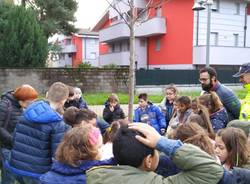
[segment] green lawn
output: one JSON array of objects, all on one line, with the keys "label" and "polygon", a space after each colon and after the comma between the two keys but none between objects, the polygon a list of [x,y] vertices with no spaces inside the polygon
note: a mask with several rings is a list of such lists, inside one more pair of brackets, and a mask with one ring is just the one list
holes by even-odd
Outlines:
[{"label": "green lawn", "polygon": [[[87,101],[88,105],[103,105],[107,99],[110,94],[111,93],[87,93],[83,95],[84,99]],[[118,96],[120,101],[120,104],[127,104],[128,102],[128,94],[122,93],[117,93]],[[149,100],[154,103],[160,103],[163,97],[162,95],[149,95]],[[196,97],[200,95],[200,91],[194,91],[192,92],[188,91],[186,92],[184,91],[179,94],[182,95],[189,96],[192,98]],[[235,91],[235,92],[240,99],[242,99],[245,97],[246,93],[246,91],[244,90],[238,90],[240,91]],[[135,98],[135,103],[138,103],[138,100],[136,95]]]}]

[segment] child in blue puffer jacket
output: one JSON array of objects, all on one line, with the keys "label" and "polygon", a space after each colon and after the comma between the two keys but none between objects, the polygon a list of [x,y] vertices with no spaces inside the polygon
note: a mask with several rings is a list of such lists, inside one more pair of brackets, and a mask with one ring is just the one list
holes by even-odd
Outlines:
[{"label": "child in blue puffer jacket", "polygon": [[146,93],[143,93],[138,96],[139,102],[139,106],[136,110],[135,109],[133,122],[141,122],[146,123],[153,127],[162,135],[164,135],[166,130],[166,123],[164,115],[161,112],[159,108],[148,101],[148,97]]}]

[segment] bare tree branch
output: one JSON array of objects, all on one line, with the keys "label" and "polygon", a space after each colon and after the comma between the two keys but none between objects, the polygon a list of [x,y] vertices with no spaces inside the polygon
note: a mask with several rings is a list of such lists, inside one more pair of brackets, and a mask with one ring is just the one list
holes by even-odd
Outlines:
[{"label": "bare tree branch", "polygon": [[117,12],[124,21],[129,28],[131,29],[129,22],[126,20],[121,12],[122,11],[119,11],[115,5],[115,4],[110,3],[108,0],[105,1],[109,4],[110,8],[111,7]]},{"label": "bare tree branch", "polygon": [[[118,3],[115,5],[119,13],[120,12],[122,14],[120,7],[117,5]],[[120,15],[121,17],[123,16],[121,15]],[[121,2],[123,2],[122,0]]]},{"label": "bare tree branch", "polygon": [[129,0],[126,1],[128,2],[126,2],[122,0],[121,2],[126,5],[129,6]]},{"label": "bare tree branch", "polygon": [[[153,4],[153,0],[149,0],[145,8],[137,15],[136,20],[137,22],[143,14],[147,11],[152,8],[154,8],[162,6],[162,4],[167,3],[172,0],[161,0],[160,2]],[[148,17],[147,15],[146,20]],[[143,22],[145,22],[144,20]]]},{"label": "bare tree branch", "polygon": [[129,7],[130,7],[134,6],[132,5],[130,0],[127,0],[127,1],[129,5]]},{"label": "bare tree branch", "polygon": [[[151,7],[150,5],[153,3],[153,0],[149,0],[145,7],[137,16],[135,21],[137,21],[144,13],[148,11]],[[148,17],[147,16],[147,18],[148,18]]]}]

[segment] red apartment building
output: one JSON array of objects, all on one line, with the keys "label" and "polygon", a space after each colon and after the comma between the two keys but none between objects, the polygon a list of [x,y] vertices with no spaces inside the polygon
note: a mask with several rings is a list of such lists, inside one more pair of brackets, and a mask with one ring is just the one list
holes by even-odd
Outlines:
[{"label": "red apartment building", "polygon": [[88,63],[92,66],[98,67],[99,65],[99,59],[98,61],[99,53],[99,44],[98,33],[83,29],[82,29],[78,31],[79,32],[71,35],[73,36],[66,36],[62,35],[58,36],[58,38],[57,43],[60,45],[61,49],[58,53],[53,53],[52,56],[51,60],[49,63],[49,67],[76,67],[80,64],[84,63]]},{"label": "red apartment building", "polygon": [[[205,64],[206,52],[206,43],[207,9],[197,12],[191,11],[195,0],[170,0],[160,5],[150,9],[144,15],[144,21],[137,25],[135,29],[136,44],[135,53],[137,68],[185,69],[197,68]],[[250,9],[248,5],[249,1],[229,0],[214,0],[211,13],[210,52],[210,64],[224,67],[238,65],[250,61]],[[99,65],[115,64],[122,66],[129,66],[129,30],[123,19],[113,8],[109,8],[93,29],[93,31],[99,32],[99,39],[100,43],[99,50]],[[112,3],[121,10],[122,15],[126,18],[126,13],[129,13],[129,7],[122,0],[116,0]],[[148,0],[135,0],[135,5],[138,12],[145,8]],[[159,1],[155,0],[155,3]]]}]

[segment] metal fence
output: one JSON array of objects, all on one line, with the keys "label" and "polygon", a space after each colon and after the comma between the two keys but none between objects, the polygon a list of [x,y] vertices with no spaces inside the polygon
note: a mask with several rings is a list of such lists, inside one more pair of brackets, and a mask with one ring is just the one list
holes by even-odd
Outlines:
[{"label": "metal fence", "polygon": [[[137,70],[136,73],[136,85],[166,85],[171,83],[178,84],[185,84],[189,85],[194,84],[199,84],[199,70],[164,70],[156,69],[154,70]],[[233,70],[226,69],[228,70],[217,70],[217,77],[220,82],[228,84],[235,84],[239,83],[238,78],[233,78],[232,75],[236,73],[239,70],[235,69],[231,69]]]}]

